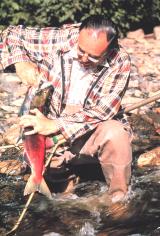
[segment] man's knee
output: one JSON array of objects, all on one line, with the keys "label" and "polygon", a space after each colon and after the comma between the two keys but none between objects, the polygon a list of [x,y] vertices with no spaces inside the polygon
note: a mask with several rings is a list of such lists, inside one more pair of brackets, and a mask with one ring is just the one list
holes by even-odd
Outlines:
[{"label": "man's knee", "polygon": [[[104,140],[101,142],[99,160],[101,164],[106,163],[104,164],[109,163],[122,165],[130,163],[132,160],[131,135],[125,130],[123,125],[121,122],[114,120],[109,120],[111,121],[104,122],[102,126],[101,125],[99,132],[101,136],[101,140]],[[101,134],[100,130],[103,130]]]},{"label": "man's knee", "polygon": [[131,139],[128,132],[125,130],[123,125],[121,122],[114,120],[107,120],[109,121],[105,121],[98,125],[98,126],[95,131],[88,140],[83,147],[80,152],[88,155],[93,155],[98,151],[103,149],[105,145],[109,146],[110,143],[114,143],[116,144],[120,139],[125,144],[130,143]]},{"label": "man's knee", "polygon": [[126,130],[124,126],[120,121],[114,120],[110,120],[106,121],[102,123],[98,126],[96,132],[98,136],[100,133],[101,137],[103,134],[103,140],[107,140],[105,141],[111,140],[117,138],[115,139],[122,138],[124,136],[125,136],[129,138],[129,134]]}]

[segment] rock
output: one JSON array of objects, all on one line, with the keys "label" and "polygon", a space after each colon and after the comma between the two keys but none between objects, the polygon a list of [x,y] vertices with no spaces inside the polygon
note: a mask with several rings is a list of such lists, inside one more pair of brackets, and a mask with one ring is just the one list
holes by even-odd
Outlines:
[{"label": "rock", "polygon": [[21,174],[22,170],[22,162],[21,162],[18,160],[3,160],[5,161],[0,161],[0,174],[12,175],[12,176]]},{"label": "rock", "polygon": [[14,109],[14,108],[8,105],[1,105],[1,109],[7,112],[8,113],[13,113]]},{"label": "rock", "polygon": [[147,33],[144,37],[146,38],[144,39],[153,39],[154,38],[154,34],[152,33],[148,34]]},{"label": "rock", "polygon": [[13,92],[17,90],[17,88],[21,83],[20,79],[18,77],[15,73],[1,73],[0,76],[0,89],[5,91],[8,92]]},{"label": "rock", "polygon": [[20,134],[20,126],[17,124],[15,124],[11,126],[3,135],[4,142],[7,144],[16,144],[18,138]]},{"label": "rock", "polygon": [[156,26],[155,28],[154,26],[153,33],[154,31],[154,36],[156,40],[160,40],[160,26]]},{"label": "rock", "polygon": [[10,104],[17,107],[20,107],[22,105],[24,98],[21,98],[17,99]]},{"label": "rock", "polygon": [[135,31],[131,31],[127,33],[127,38],[132,39],[137,39],[135,40],[139,39],[143,39],[144,37],[144,33],[143,29],[139,29]]},{"label": "rock", "polygon": [[148,80],[144,77],[143,81],[142,79],[141,82],[139,84],[139,88],[140,88],[142,92],[148,92],[148,93],[152,92],[156,92],[160,90],[160,85],[159,81],[155,81],[154,79],[149,81],[150,80]]},{"label": "rock", "polygon": [[152,149],[153,150],[147,152],[140,155],[137,161],[137,166],[141,168],[145,167],[149,167],[160,166],[160,147],[159,147]]},{"label": "rock", "polygon": [[3,136],[4,135],[0,134],[0,145],[4,144],[3,143]]},{"label": "rock", "polygon": [[[159,91],[155,91],[157,92],[150,92],[148,93],[148,97],[154,96],[159,94]],[[156,101],[159,102],[160,102],[160,98],[159,100]]]},{"label": "rock", "polygon": [[18,124],[18,118],[16,114],[14,114],[7,119],[7,124],[11,127],[13,125]]},{"label": "rock", "polygon": [[156,107],[158,108],[154,108],[154,112],[158,113],[159,115],[160,113],[160,107]]}]

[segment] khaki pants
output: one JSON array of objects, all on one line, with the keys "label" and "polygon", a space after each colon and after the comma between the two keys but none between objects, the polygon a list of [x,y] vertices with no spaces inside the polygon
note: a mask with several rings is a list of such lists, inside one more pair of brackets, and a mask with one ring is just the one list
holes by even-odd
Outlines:
[{"label": "khaki pants", "polygon": [[82,155],[90,156],[90,158],[97,156],[99,161],[102,168],[103,173],[107,183],[109,184],[109,194],[114,194],[112,193],[120,191],[125,194],[127,191],[131,176],[132,149],[131,148],[131,138],[132,140],[131,134],[125,130],[124,125],[120,122],[116,120],[111,120],[100,123],[94,132],[85,135],[74,142],[70,152],[74,153],[78,152]]}]

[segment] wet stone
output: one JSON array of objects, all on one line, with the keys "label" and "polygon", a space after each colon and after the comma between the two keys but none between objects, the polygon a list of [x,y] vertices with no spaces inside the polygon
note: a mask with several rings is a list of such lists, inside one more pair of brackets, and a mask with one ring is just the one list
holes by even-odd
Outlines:
[{"label": "wet stone", "polygon": [[16,195],[15,189],[13,187],[9,186],[1,186],[0,192],[1,200],[1,204],[4,204],[9,203],[15,199]]}]

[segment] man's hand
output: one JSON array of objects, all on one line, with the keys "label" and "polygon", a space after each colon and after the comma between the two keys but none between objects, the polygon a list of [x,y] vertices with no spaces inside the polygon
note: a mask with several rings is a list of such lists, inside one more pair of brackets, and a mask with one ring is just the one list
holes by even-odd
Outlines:
[{"label": "man's hand", "polygon": [[24,84],[26,84],[32,86],[37,87],[39,83],[38,76],[38,67],[32,62],[19,62],[15,64],[16,72],[18,76]]},{"label": "man's hand", "polygon": [[35,109],[30,111],[32,114],[22,116],[20,119],[20,126],[24,128],[29,127],[33,127],[33,130],[25,132],[25,135],[29,135],[37,133],[44,135],[56,134],[59,130],[57,124],[57,122],[58,121],[49,119],[42,114],[38,109]]}]

